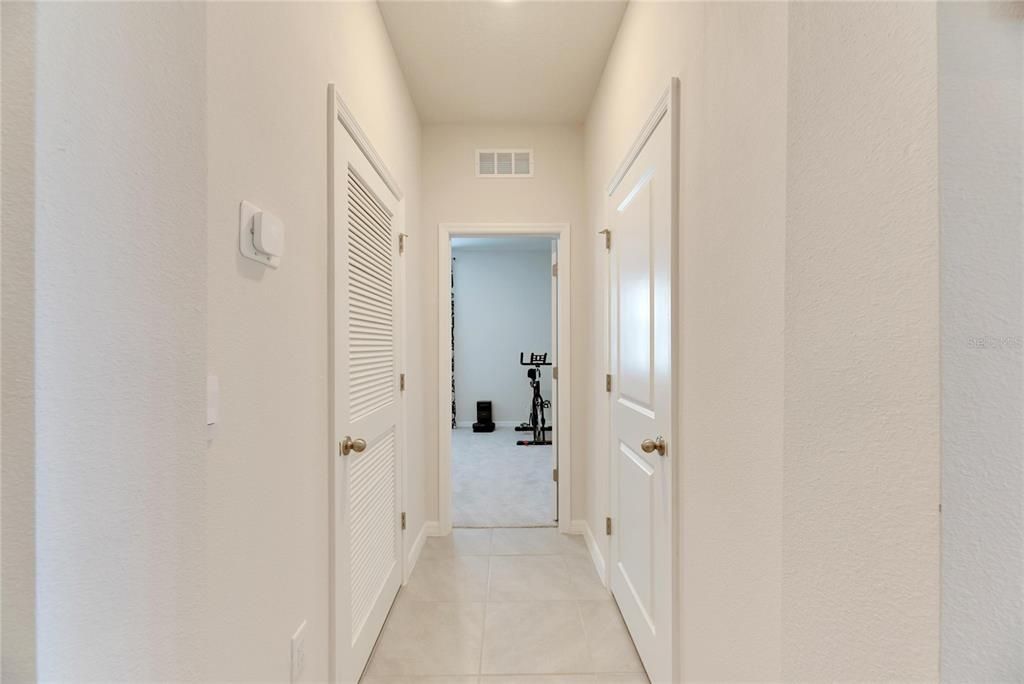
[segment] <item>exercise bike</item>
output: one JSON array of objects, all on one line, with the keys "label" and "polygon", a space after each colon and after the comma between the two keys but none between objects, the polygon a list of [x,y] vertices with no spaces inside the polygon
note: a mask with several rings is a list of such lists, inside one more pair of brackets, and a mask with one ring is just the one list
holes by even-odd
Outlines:
[{"label": "exercise bike", "polygon": [[537,445],[551,445],[552,441],[546,433],[552,430],[553,426],[547,425],[544,410],[551,407],[551,402],[543,398],[541,394],[541,367],[554,365],[547,361],[547,353],[539,354],[531,353],[529,361],[525,360],[525,353],[520,353],[520,366],[530,366],[527,374],[532,392],[531,407],[528,420],[514,428],[520,432],[533,432],[533,440],[520,440],[515,443],[520,446]]}]

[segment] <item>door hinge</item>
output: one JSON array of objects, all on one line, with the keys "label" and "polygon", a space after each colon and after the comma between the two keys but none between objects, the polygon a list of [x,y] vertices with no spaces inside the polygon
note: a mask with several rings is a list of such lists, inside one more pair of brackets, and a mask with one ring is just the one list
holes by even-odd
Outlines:
[{"label": "door hinge", "polygon": [[400,391],[404,391],[406,387],[405,374],[401,372],[399,379]]},{"label": "door hinge", "polygon": [[402,511],[401,516],[401,529],[404,530],[406,529],[406,513]]},{"label": "door hinge", "polygon": [[610,229],[606,228],[598,232],[604,236],[605,242],[605,248],[610,251],[611,245],[611,233]]},{"label": "door hinge", "polygon": [[556,264],[558,263],[552,264],[552,276],[557,278],[558,274],[558,264]]},{"label": "door hinge", "polygon": [[605,382],[605,386],[606,392],[612,392],[612,378],[611,374],[606,374]]},{"label": "door hinge", "polygon": [[612,520],[610,517],[606,517],[606,535],[611,535],[612,533]]},{"label": "door hinge", "polygon": [[399,233],[399,255],[404,254],[406,238],[408,238],[408,235],[404,233]]},{"label": "door hinge", "polygon": [[558,469],[556,468],[554,469],[553,470],[553,480],[554,482],[558,482]]},{"label": "door hinge", "polygon": [[552,373],[552,379],[554,380],[558,380],[558,368],[557,366],[553,366]]}]

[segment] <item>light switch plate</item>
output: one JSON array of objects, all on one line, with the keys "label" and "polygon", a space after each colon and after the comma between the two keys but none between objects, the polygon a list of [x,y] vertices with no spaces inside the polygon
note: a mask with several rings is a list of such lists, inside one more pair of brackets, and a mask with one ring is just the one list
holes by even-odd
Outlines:
[{"label": "light switch plate", "polygon": [[306,652],[305,651],[306,621],[303,621],[292,637],[291,640],[291,658],[290,681],[293,684],[300,682],[304,672]]}]

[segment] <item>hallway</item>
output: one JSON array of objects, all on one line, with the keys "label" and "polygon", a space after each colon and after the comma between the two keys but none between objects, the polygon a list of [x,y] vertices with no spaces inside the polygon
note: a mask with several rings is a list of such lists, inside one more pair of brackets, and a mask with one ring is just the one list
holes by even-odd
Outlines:
[{"label": "hallway", "polygon": [[387,684],[443,675],[452,682],[549,682],[643,684],[648,682],[615,604],[597,576],[581,535],[562,535],[553,529],[455,529],[450,536],[428,538],[409,583],[400,591],[366,669],[362,684]]},{"label": "hallway", "polygon": [[1024,2],[766,2],[710,0],[349,0],[342,2],[44,2],[0,2],[2,196],[0,382],[0,683],[379,684],[427,683],[1024,682],[1024,260]]}]

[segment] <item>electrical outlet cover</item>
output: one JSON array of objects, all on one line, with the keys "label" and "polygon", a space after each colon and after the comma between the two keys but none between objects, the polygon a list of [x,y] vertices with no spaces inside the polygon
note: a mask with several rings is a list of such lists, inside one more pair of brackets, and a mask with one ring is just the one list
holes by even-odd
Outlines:
[{"label": "electrical outlet cover", "polygon": [[290,682],[293,684],[301,681],[305,665],[305,651],[306,621],[303,621],[294,634],[291,639],[291,657]]}]

